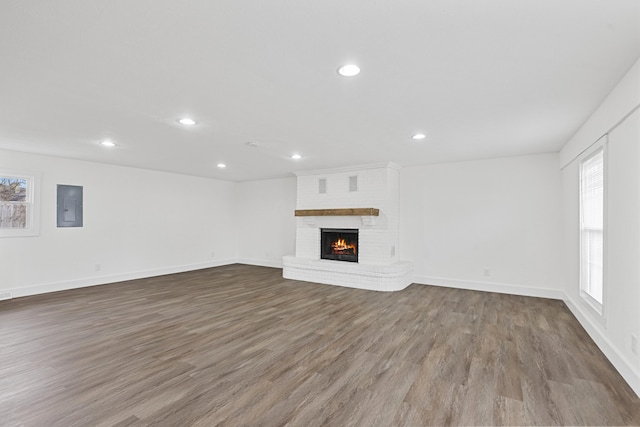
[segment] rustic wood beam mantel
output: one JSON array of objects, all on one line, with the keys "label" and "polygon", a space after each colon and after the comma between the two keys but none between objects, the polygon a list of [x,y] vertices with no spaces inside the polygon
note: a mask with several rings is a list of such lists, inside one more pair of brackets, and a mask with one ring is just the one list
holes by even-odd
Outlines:
[{"label": "rustic wood beam mantel", "polygon": [[342,208],[338,209],[315,209],[299,210],[295,210],[295,216],[379,216],[379,209],[375,208]]}]

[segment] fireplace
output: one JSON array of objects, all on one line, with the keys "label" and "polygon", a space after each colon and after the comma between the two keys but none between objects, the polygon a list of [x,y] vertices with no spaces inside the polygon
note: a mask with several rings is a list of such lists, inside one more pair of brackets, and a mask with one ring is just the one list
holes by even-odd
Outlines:
[{"label": "fireplace", "polygon": [[321,248],[320,246],[321,259],[352,262],[358,262],[358,229],[335,229],[321,228]]},{"label": "fireplace", "polygon": [[389,163],[376,164],[326,170],[297,172],[296,208],[294,214],[296,218],[296,232],[295,255],[283,256],[283,277],[288,279],[379,291],[396,291],[408,287],[413,282],[413,264],[399,259],[399,166]]}]

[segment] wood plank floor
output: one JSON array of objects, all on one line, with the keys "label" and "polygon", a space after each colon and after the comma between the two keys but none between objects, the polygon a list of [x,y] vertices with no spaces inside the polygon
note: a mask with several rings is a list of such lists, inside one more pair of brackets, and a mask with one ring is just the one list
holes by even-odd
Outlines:
[{"label": "wood plank floor", "polygon": [[0,426],[137,426],[290,425],[294,426],[547,425],[640,425],[640,402],[561,301],[415,285],[397,293],[380,293],[282,279],[280,269],[233,265],[212,269],[42,295],[0,302]]}]

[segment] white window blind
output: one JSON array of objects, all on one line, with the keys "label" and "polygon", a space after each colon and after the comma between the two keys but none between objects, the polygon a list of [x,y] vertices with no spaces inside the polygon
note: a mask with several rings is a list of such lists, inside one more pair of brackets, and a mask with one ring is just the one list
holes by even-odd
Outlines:
[{"label": "white window blind", "polygon": [[580,278],[581,290],[594,300],[596,307],[601,312],[603,302],[604,250],[604,149],[600,148],[594,153],[582,161],[580,167],[580,232],[581,248],[580,265],[581,271]]}]

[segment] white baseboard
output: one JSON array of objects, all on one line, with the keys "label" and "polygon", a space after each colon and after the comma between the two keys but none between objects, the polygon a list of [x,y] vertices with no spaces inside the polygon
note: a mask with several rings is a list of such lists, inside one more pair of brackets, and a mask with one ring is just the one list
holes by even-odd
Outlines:
[{"label": "white baseboard", "polygon": [[28,286],[28,287],[10,289],[8,290],[14,298],[47,293],[79,288],[106,284],[124,281],[164,275],[196,270],[238,263],[236,259],[222,259],[220,260],[214,260],[202,263],[184,265],[141,271],[87,278]]},{"label": "white baseboard", "polygon": [[229,258],[227,259],[213,260],[201,263],[184,265],[148,270],[109,275],[78,279],[67,281],[39,284],[26,287],[9,289],[4,292],[1,296],[6,296],[2,299],[8,299],[60,291],[100,285],[118,282],[184,272],[227,265],[238,263],[267,267],[282,268],[282,261],[274,260],[246,259]]},{"label": "white baseboard", "polygon": [[593,322],[590,316],[586,315],[580,304],[576,304],[568,295],[564,294],[564,302],[588,334],[608,359],[637,395],[640,397],[640,373],[634,366],[632,362],[627,359],[617,346],[612,343],[601,331],[597,324]]},{"label": "white baseboard", "polygon": [[489,292],[502,293],[515,295],[537,297],[555,299],[564,299],[564,293],[559,290],[547,288],[537,288],[518,285],[475,281],[470,281],[438,277],[414,276],[413,283],[427,285],[464,289]]},{"label": "white baseboard", "polygon": [[283,268],[282,260],[255,259],[243,258],[237,258],[236,263],[251,265],[267,267],[278,268]]}]

